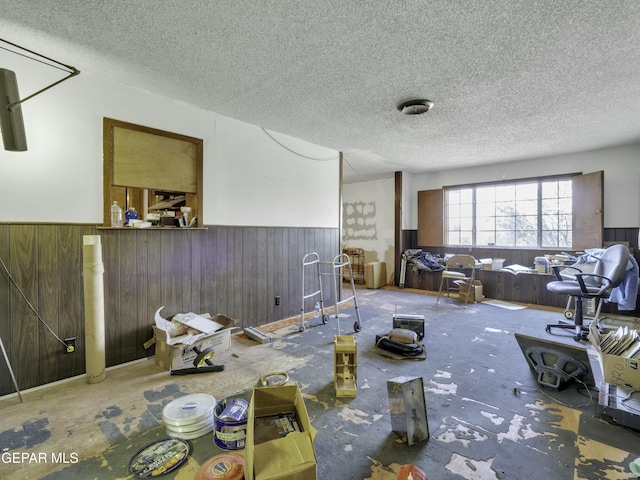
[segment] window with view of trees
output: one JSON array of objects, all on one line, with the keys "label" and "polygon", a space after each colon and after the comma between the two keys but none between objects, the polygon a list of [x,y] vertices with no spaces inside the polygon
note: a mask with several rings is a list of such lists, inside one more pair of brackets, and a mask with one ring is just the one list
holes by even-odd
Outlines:
[{"label": "window with view of trees", "polygon": [[422,247],[433,246],[446,246],[499,248],[562,249],[582,249],[602,246],[603,236],[604,172],[599,171],[586,174],[577,173],[545,177],[452,186],[418,192],[418,245]]},{"label": "window with view of trees", "polygon": [[457,245],[570,248],[572,243],[572,181],[566,180],[541,180],[507,184],[485,185],[445,189],[446,227],[446,245]]}]

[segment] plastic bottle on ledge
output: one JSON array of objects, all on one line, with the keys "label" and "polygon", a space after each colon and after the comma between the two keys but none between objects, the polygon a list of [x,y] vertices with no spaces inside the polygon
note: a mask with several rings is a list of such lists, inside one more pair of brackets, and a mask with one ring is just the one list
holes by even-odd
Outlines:
[{"label": "plastic bottle on ledge", "polygon": [[114,201],[111,207],[111,227],[119,227],[123,226],[122,211],[121,207],[118,205],[117,201]]},{"label": "plastic bottle on ledge", "polygon": [[130,223],[131,220],[137,220],[138,218],[138,214],[134,207],[130,207],[125,213],[125,220],[124,225],[131,226]]},{"label": "plastic bottle on ledge", "polygon": [[314,318],[318,318],[320,314],[321,307],[319,302],[316,302],[314,312]]}]

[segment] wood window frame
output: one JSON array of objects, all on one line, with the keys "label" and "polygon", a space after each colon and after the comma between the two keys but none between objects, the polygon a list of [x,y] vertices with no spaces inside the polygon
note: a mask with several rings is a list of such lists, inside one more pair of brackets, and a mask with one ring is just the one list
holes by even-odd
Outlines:
[{"label": "wood window frame", "polygon": [[[139,212],[147,202],[144,198],[145,190],[186,193],[186,204],[192,208],[189,218],[196,218],[195,227],[202,227],[203,167],[203,139],[192,137],[104,117],[103,125],[103,227],[110,227],[110,208],[113,201],[117,201],[124,211],[130,206],[134,206]],[[187,173],[183,176],[175,174],[179,171],[188,162]],[[128,165],[132,168],[122,170],[122,165]],[[132,157],[136,158],[136,162],[131,162]]]},{"label": "wood window frame", "polygon": [[418,245],[427,246],[445,246],[444,235],[444,189],[435,189],[433,190],[418,191]]},{"label": "wood window frame", "polygon": [[[598,171],[586,174],[576,174],[556,175],[552,178],[571,177],[572,181],[572,201],[573,205],[572,220],[572,250],[579,250],[602,247],[604,239],[604,171]],[[445,238],[444,215],[444,188],[439,189],[418,191],[418,246],[446,246]],[[511,180],[507,182],[487,182],[482,184],[512,183],[529,180],[537,181],[552,177],[537,177],[535,178]],[[459,186],[460,187],[483,185],[479,183]],[[507,248],[520,248],[518,247],[503,247]]]}]

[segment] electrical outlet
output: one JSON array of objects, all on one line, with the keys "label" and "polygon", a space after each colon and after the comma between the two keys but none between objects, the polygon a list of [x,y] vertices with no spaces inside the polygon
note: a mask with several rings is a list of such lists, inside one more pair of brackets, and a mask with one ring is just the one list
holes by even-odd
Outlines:
[{"label": "electrical outlet", "polygon": [[277,306],[281,305],[280,304],[281,299],[280,296],[276,296],[275,299],[275,305]]},{"label": "electrical outlet", "polygon": [[73,353],[75,352],[76,344],[76,337],[71,337],[73,338],[68,338],[64,340],[65,346],[66,344],[66,348],[65,352],[68,353]]}]

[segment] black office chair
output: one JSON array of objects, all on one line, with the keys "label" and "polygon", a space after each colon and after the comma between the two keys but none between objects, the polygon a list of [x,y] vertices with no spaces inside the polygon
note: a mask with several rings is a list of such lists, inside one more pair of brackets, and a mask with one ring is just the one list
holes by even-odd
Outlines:
[{"label": "black office chair", "polygon": [[[588,326],[584,326],[583,305],[583,299],[590,299],[595,298],[598,303],[609,297],[613,289],[620,285],[624,278],[627,268],[630,254],[628,249],[625,245],[616,244],[606,249],[595,265],[593,273],[571,272],[575,279],[565,278],[560,274],[562,267],[556,266],[552,267],[558,281],[547,283],[547,289],[551,292],[573,297],[575,304],[574,324],[563,322],[556,324],[550,324],[546,326],[546,330],[549,334],[552,328],[570,329],[575,331],[574,339],[578,341],[585,340],[588,335]],[[593,321],[597,321],[597,314]]]}]

